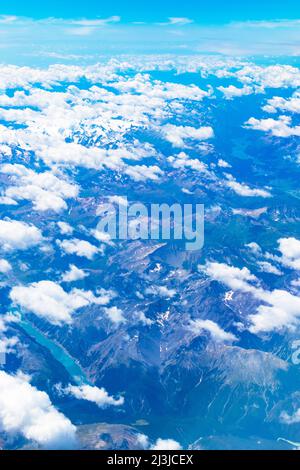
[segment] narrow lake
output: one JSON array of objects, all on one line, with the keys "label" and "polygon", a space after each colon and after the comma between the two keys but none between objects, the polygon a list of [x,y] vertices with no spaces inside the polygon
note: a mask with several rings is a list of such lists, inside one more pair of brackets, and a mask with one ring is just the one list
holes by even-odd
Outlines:
[{"label": "narrow lake", "polygon": [[56,343],[45,336],[41,331],[34,327],[31,323],[26,320],[22,319],[19,324],[28,335],[35,339],[35,341],[44,347],[48,349],[53,358],[60,362],[70,375],[78,384],[89,383],[84,373],[81,368],[71,356],[60,346]]}]

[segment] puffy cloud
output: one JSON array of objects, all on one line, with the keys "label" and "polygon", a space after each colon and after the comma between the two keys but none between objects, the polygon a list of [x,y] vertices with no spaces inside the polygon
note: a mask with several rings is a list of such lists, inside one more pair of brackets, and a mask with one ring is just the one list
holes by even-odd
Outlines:
[{"label": "puffy cloud", "polygon": [[266,261],[261,261],[257,263],[261,271],[272,274],[280,276],[284,274],[277,268],[277,267]]},{"label": "puffy cloud", "polygon": [[79,280],[81,280],[88,276],[88,273],[87,273],[83,270],[76,267],[75,265],[71,264],[69,267],[69,271],[65,272],[62,276],[62,281],[65,282],[73,282]]},{"label": "puffy cloud", "polygon": [[35,441],[41,446],[48,449],[71,448],[75,446],[75,434],[76,428],[68,419],[53,406],[48,396],[45,392],[40,391],[29,383],[29,378],[21,374],[14,376],[10,375],[3,371],[0,371],[0,420],[1,428],[6,432],[10,434],[22,434],[26,439]]},{"label": "puffy cloud", "polygon": [[78,386],[70,385],[64,389],[64,392],[68,393],[72,395],[78,399],[85,400],[95,403],[99,408],[105,408],[108,406],[120,406],[124,404],[124,397],[115,398],[109,395],[107,391],[103,388],[99,388],[95,386],[92,386],[84,384]]},{"label": "puffy cloud", "polygon": [[295,92],[292,97],[287,99],[280,97],[276,96],[271,99],[268,100],[266,105],[262,108],[265,111],[269,113],[275,113],[278,111],[276,110],[288,111],[294,113],[300,113],[300,94],[299,92]]},{"label": "puffy cloud", "polygon": [[[137,181],[142,181],[146,178],[157,181],[163,173],[159,166],[134,165],[128,164],[129,159],[134,161],[157,154],[150,144],[142,144],[136,140],[128,145],[124,139],[125,132],[135,127],[157,127],[162,118],[168,117],[167,104],[176,112],[184,109],[178,100],[193,100],[199,101],[211,94],[211,89],[205,91],[194,85],[185,85],[152,80],[148,74],[138,74],[133,77],[118,76],[115,72],[122,64],[105,66],[77,67],[53,66],[43,71],[37,69],[10,67],[0,71],[0,76],[8,86],[29,88],[28,93],[16,90],[13,96],[4,95],[0,96],[0,115],[2,119],[22,124],[20,128],[10,128],[6,125],[1,125],[0,146],[6,148],[17,146],[26,151],[34,151],[36,158],[41,159],[50,167],[78,166],[103,171],[107,169],[125,174]],[[50,194],[44,194],[45,189],[36,185],[27,187],[22,191],[17,187],[9,188],[9,192],[19,198],[23,197],[38,202],[43,208],[42,199],[56,211],[66,208],[62,201],[67,197],[52,191],[51,198],[62,198],[50,201]],[[93,83],[110,84],[110,91],[98,86],[92,86],[86,91],[72,85],[67,88],[68,82],[77,82],[83,77]],[[204,127],[200,130],[187,127],[185,132],[194,139],[206,138]],[[44,90],[36,87],[37,83],[50,87],[57,83],[63,83],[65,91]],[[82,137],[87,135],[92,138],[90,146],[82,145]],[[101,136],[101,147],[92,144]],[[19,77],[12,81],[10,73],[16,73]],[[76,135],[76,139],[65,141],[71,135]],[[80,31],[91,27],[80,25]],[[128,64],[121,67],[128,68]]]},{"label": "puffy cloud", "polygon": [[147,435],[140,433],[138,434],[137,435],[137,444],[141,446],[143,449],[147,449],[149,446],[149,439]]},{"label": "puffy cloud", "polygon": [[271,133],[273,136],[285,138],[293,136],[300,136],[300,126],[296,126],[294,127],[290,126],[291,122],[291,118],[287,116],[279,116],[278,121],[271,118],[263,119],[256,119],[252,117],[245,123],[245,127],[252,129]]},{"label": "puffy cloud", "polygon": [[252,324],[249,329],[252,333],[266,332],[288,328],[292,330],[299,324],[300,316],[300,297],[295,296],[284,290],[276,289],[272,291],[265,291],[260,289],[255,292],[255,297],[262,301],[268,305],[260,305],[257,310],[257,313],[250,315],[249,318]]},{"label": "puffy cloud", "polygon": [[[221,263],[208,262],[204,268],[202,267],[210,277],[235,290],[249,293],[262,303],[257,308],[256,313],[251,314],[247,317],[250,323],[248,327],[251,332],[256,334],[263,332],[269,332],[275,330],[281,330],[285,328],[294,329],[300,323],[300,298],[284,290],[277,289],[270,291],[264,289],[257,285],[257,278],[251,274],[249,270],[245,267],[241,269],[237,268]],[[255,285],[251,284],[251,281],[255,281]]]},{"label": "puffy cloud", "polygon": [[159,177],[163,175],[163,171],[157,166],[156,165],[150,166],[149,167],[145,165],[128,165],[126,169],[124,171],[125,174],[129,176],[136,181],[144,181],[145,179],[149,179],[155,181],[159,180]]},{"label": "puffy cloud", "polygon": [[98,241],[107,245],[114,246],[114,242],[111,239],[111,237],[109,233],[107,232],[95,229],[96,230],[92,230],[91,233]]},{"label": "puffy cloud", "polygon": [[16,184],[13,186],[9,186],[5,191],[5,196],[13,200],[27,200],[32,201],[35,210],[40,211],[52,210],[56,212],[59,212],[67,208],[64,198],[73,198],[77,196],[78,192],[77,186],[71,184],[64,180],[60,179],[51,172],[37,173],[19,164],[6,164],[1,167],[1,172],[12,176],[12,182]]},{"label": "puffy cloud", "polygon": [[251,94],[255,91],[252,87],[246,86],[239,88],[232,85],[226,87],[221,86],[217,88],[220,91],[225,95],[226,99],[233,99],[233,98]]},{"label": "puffy cloud", "polygon": [[13,287],[10,293],[10,297],[13,302],[29,312],[31,312],[45,319],[51,323],[57,325],[68,324],[72,323],[72,314],[78,309],[94,303],[101,305],[106,305],[110,300],[109,296],[103,295],[97,297],[90,291],[85,291],[77,289],[73,289],[68,293],[57,283],[50,281],[41,281],[27,286],[17,286]]},{"label": "puffy cloud", "polygon": [[60,233],[63,235],[72,235],[73,231],[73,229],[70,224],[67,223],[62,221],[58,221],[57,224],[60,230]]},{"label": "puffy cloud", "polygon": [[240,81],[245,84],[256,84],[264,88],[285,88],[292,87],[296,88],[300,86],[300,75],[299,68],[288,65],[283,65],[261,66],[253,64],[247,64],[239,68],[238,72],[231,74],[234,76]]},{"label": "puffy cloud", "polygon": [[222,159],[219,159],[217,163],[218,166],[222,168],[230,168],[231,166],[230,164]]},{"label": "puffy cloud", "polygon": [[166,439],[158,438],[154,445],[150,448],[153,450],[181,450],[182,448],[182,446],[176,441],[172,439]]},{"label": "puffy cloud", "polygon": [[262,251],[260,246],[255,242],[251,242],[245,245],[246,246],[252,251],[252,253],[257,255],[261,254]]},{"label": "puffy cloud", "polygon": [[135,317],[144,325],[149,326],[153,324],[153,322],[150,318],[146,317],[145,313],[141,311],[137,311],[136,313],[135,311]]},{"label": "puffy cloud", "polygon": [[117,324],[124,323],[126,322],[126,318],[125,318],[122,310],[114,306],[112,307],[108,307],[104,308],[104,311],[106,315],[107,315],[111,322]]},{"label": "puffy cloud", "polygon": [[189,139],[200,140],[200,141],[208,139],[213,137],[214,133],[212,127],[204,127],[196,128],[188,126],[177,126],[170,124],[166,124],[160,128],[162,133],[166,140],[170,142],[173,146],[178,147],[186,147],[184,140]]},{"label": "puffy cloud", "polygon": [[42,235],[40,231],[36,226],[27,224],[27,223],[14,220],[0,220],[0,242],[2,249],[6,251],[19,250],[25,250],[41,243],[43,239]]},{"label": "puffy cloud", "polygon": [[0,196],[0,204],[5,205],[18,205],[17,201],[16,201],[9,197],[5,196]]},{"label": "puffy cloud", "polygon": [[281,413],[280,417],[280,421],[287,425],[294,424],[300,423],[300,408],[299,408],[291,415],[284,411]]},{"label": "puffy cloud", "polygon": [[4,259],[0,259],[0,273],[5,273],[9,272],[12,268],[11,264],[6,260]]},{"label": "puffy cloud", "polygon": [[223,342],[224,341],[237,341],[237,337],[233,334],[225,331],[216,323],[210,320],[206,319],[206,320],[197,319],[190,322],[190,328],[195,334],[199,335],[203,330],[208,331],[215,340]]},{"label": "puffy cloud", "polygon": [[241,269],[222,263],[212,262],[208,262],[204,268],[207,274],[213,279],[225,284],[230,288],[234,290],[240,290],[246,292],[250,291],[254,289],[249,283],[249,281],[257,282],[257,278],[245,267]]},{"label": "puffy cloud", "polygon": [[17,337],[12,337],[8,338],[4,337],[0,337],[0,355],[3,354],[11,353],[15,352],[15,346],[18,342],[19,341]]},{"label": "puffy cloud", "polygon": [[151,443],[148,436],[144,434],[139,433],[137,436],[136,440],[137,444],[143,448],[143,449],[160,450],[181,450],[182,448],[181,444],[178,442],[172,439],[166,439],[158,438],[155,443],[151,444]]},{"label": "puffy cloud", "polygon": [[242,208],[236,209],[233,208],[232,211],[233,215],[239,215],[245,217],[249,217],[257,219],[258,218],[263,214],[267,212],[268,208],[266,207],[261,207],[263,208],[253,209],[254,210]]},{"label": "puffy cloud", "polygon": [[264,189],[251,188],[247,185],[243,183],[240,183],[234,180],[234,178],[230,175],[226,175],[229,180],[225,184],[237,194],[244,197],[261,197],[266,198],[271,197],[271,193],[268,191]]},{"label": "puffy cloud", "polygon": [[207,171],[207,165],[199,160],[197,159],[192,159],[188,157],[188,156],[185,152],[181,152],[178,155],[174,156],[168,157],[168,161],[171,163],[174,168],[189,168],[196,171],[203,172]]},{"label": "puffy cloud", "polygon": [[70,240],[57,240],[57,243],[64,252],[68,254],[75,254],[80,257],[84,257],[90,260],[92,260],[95,255],[95,254],[99,252],[98,248],[87,241],[78,239],[74,238]]},{"label": "puffy cloud", "polygon": [[287,238],[282,238],[278,240],[279,244],[279,249],[282,255],[280,259],[281,263],[293,269],[300,270],[300,240],[298,240],[293,237]]},{"label": "puffy cloud", "polygon": [[[143,97],[144,105],[148,105],[148,112],[150,111],[150,107],[159,107],[159,109],[165,107],[166,101],[175,100],[182,100],[186,99],[194,101],[200,101],[205,97],[211,96],[212,90],[210,87],[207,92],[194,85],[184,85],[179,83],[167,82],[163,82],[158,80],[152,81],[149,75],[139,73],[132,77],[119,77],[118,81],[113,83],[114,87],[125,92],[135,92],[139,95],[131,95],[131,97],[127,95],[126,101],[135,98],[139,104],[139,99]],[[160,117],[165,116],[164,112]],[[155,115],[157,116],[157,110]]]},{"label": "puffy cloud", "polygon": [[152,286],[146,289],[145,292],[147,294],[157,295],[161,297],[170,298],[174,297],[176,295],[176,291],[175,289],[171,289],[166,286],[160,285],[162,286]]}]

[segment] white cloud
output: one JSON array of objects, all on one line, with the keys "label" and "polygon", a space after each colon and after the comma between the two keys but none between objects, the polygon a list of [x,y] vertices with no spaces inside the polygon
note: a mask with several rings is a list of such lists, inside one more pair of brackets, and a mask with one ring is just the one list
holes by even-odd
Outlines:
[{"label": "white cloud", "polygon": [[287,238],[282,238],[278,240],[279,244],[279,251],[281,252],[282,256],[279,261],[284,265],[297,270],[300,270],[300,241],[293,237]]},{"label": "white cloud", "polygon": [[16,201],[9,197],[5,196],[0,196],[0,204],[5,205],[18,205],[17,201]]},{"label": "white cloud", "polygon": [[153,450],[181,450],[182,448],[182,446],[176,441],[172,439],[164,439],[158,438],[154,445],[150,448]]},{"label": "white cloud", "polygon": [[199,160],[197,159],[192,159],[184,152],[180,152],[178,155],[169,157],[168,158],[167,160],[171,163],[174,168],[189,168],[196,171],[202,172],[206,172],[207,170],[207,165]]},{"label": "white cloud", "polygon": [[113,246],[115,244],[111,241],[111,237],[109,233],[108,232],[100,231],[96,229],[94,230],[92,230],[91,234],[100,242]]},{"label": "white cloud", "polygon": [[204,127],[196,128],[188,126],[177,126],[170,124],[166,124],[160,128],[161,131],[166,140],[170,142],[173,146],[178,147],[185,147],[186,145],[184,141],[186,139],[192,139],[201,141],[206,140],[213,137],[214,135],[213,129],[210,127]]},{"label": "white cloud", "polygon": [[284,411],[281,413],[280,418],[281,422],[285,423],[283,424],[288,424],[288,425],[300,423],[300,408],[299,408],[291,415]]},{"label": "white cloud", "polygon": [[257,255],[261,254],[262,251],[260,246],[255,242],[251,242],[245,245],[246,246],[253,252],[253,253]]},{"label": "white cloud", "polygon": [[229,75],[233,76],[243,83],[250,85],[255,84],[263,88],[298,88],[300,85],[300,76],[299,69],[290,65],[281,65],[261,66],[253,64],[246,64],[240,68],[237,72]]},{"label": "white cloud", "polygon": [[269,273],[280,276],[284,274],[277,268],[277,267],[266,261],[261,261],[257,263],[261,271],[268,273]]},{"label": "white cloud", "polygon": [[145,313],[141,311],[136,311],[135,314],[136,318],[144,325],[149,326],[153,324],[153,322],[150,318],[146,317]]},{"label": "white cloud", "polygon": [[264,189],[251,188],[247,185],[244,183],[240,183],[234,180],[233,176],[228,174],[229,175],[226,175],[229,180],[230,181],[226,181],[226,185],[231,189],[237,194],[244,197],[260,197],[267,198],[272,196],[270,192]]},{"label": "white cloud", "polygon": [[190,328],[195,334],[199,335],[203,330],[208,331],[215,340],[223,342],[224,341],[237,341],[237,337],[233,334],[225,331],[216,323],[210,320],[206,319],[206,320],[197,319],[190,322]]},{"label": "white cloud", "polygon": [[120,196],[116,195],[112,196],[110,196],[108,197],[108,201],[112,204],[117,204],[119,206],[127,206],[128,202],[127,197]]},{"label": "white cloud", "polygon": [[57,224],[60,230],[60,233],[63,235],[72,235],[73,231],[73,229],[70,224],[67,223],[62,221],[58,221]]},{"label": "white cloud", "polygon": [[95,386],[85,385],[86,384],[78,386],[70,385],[63,391],[72,395],[78,399],[86,400],[94,403],[100,408],[104,408],[108,406],[120,406],[124,404],[124,397],[115,398],[112,396],[110,396],[104,388],[99,388]]},{"label": "white cloud", "polygon": [[13,287],[10,293],[10,297],[13,302],[29,312],[31,312],[47,320],[51,323],[57,325],[68,324],[72,323],[72,314],[78,309],[94,303],[101,305],[106,305],[110,300],[108,296],[104,295],[97,297],[90,291],[85,291],[77,289],[73,289],[68,293],[57,283],[50,281],[40,281],[27,286],[17,286]]},{"label": "white cloud", "polygon": [[193,23],[194,22],[193,20],[186,17],[169,17],[167,22],[157,23],[158,25],[165,26],[173,25],[178,26],[182,26]]},{"label": "white cloud", "polygon": [[149,167],[145,165],[128,165],[124,171],[125,175],[126,174],[136,181],[144,181],[145,179],[149,179],[155,181],[159,180],[159,177],[163,175],[163,171],[157,166],[156,165],[150,166]]},{"label": "white cloud", "polygon": [[138,435],[137,433],[137,444],[139,444],[143,449],[147,449],[149,446],[149,439],[147,435],[139,433]]},{"label": "white cloud", "polygon": [[145,293],[148,294],[157,295],[161,297],[170,298],[174,297],[176,294],[176,290],[174,289],[169,288],[166,286],[161,285],[159,286],[152,286],[148,288],[145,289]]},{"label": "white cloud", "polygon": [[1,246],[4,251],[21,250],[25,250],[29,248],[37,245],[41,243],[43,239],[42,235],[39,229],[33,225],[30,225],[24,222],[13,220],[0,220],[0,242]]},{"label": "white cloud", "polygon": [[249,330],[254,333],[271,331],[276,330],[281,330],[284,328],[294,330],[299,323],[300,317],[300,298],[284,290],[276,289],[272,291],[267,291],[259,290],[255,293],[257,298],[268,305],[260,305],[257,310],[257,313],[249,316],[249,318],[252,324]]},{"label": "white cloud", "polygon": [[68,254],[75,254],[80,257],[84,257],[90,260],[92,260],[95,255],[99,252],[98,248],[87,241],[74,238],[75,239],[67,240],[57,240],[57,244],[59,245],[62,250]]},{"label": "white cloud", "polygon": [[9,272],[12,268],[11,264],[6,260],[4,259],[0,259],[0,273],[5,273]]},{"label": "white cloud", "polygon": [[0,420],[1,428],[6,432],[10,434],[22,434],[26,439],[35,441],[44,448],[51,449],[63,449],[75,447],[75,434],[76,428],[68,419],[53,406],[48,396],[45,392],[40,391],[29,383],[29,378],[21,374],[14,376],[10,375],[3,371],[0,371]]},{"label": "white cloud", "polygon": [[300,136],[300,126],[296,126],[294,127],[290,126],[291,122],[291,118],[287,116],[279,116],[278,121],[271,118],[263,119],[256,119],[252,117],[245,123],[245,127],[253,129],[271,133],[273,136],[285,138],[293,136]]},{"label": "white cloud", "polygon": [[231,166],[230,164],[222,159],[219,159],[217,163],[218,166],[222,168],[230,168]]},{"label": "white cloud", "polygon": [[[13,353],[15,352],[15,346],[18,342],[20,340],[16,337],[12,337],[8,338],[4,337],[0,337],[0,354],[4,354]],[[1,328],[0,330],[1,332]]]},{"label": "white cloud", "polygon": [[117,324],[124,323],[126,322],[126,318],[125,318],[122,310],[114,306],[112,307],[108,307],[104,308],[104,311],[106,315],[107,315],[111,322]]},{"label": "white cloud", "polygon": [[255,288],[248,283],[252,281],[257,282],[257,278],[245,267],[241,269],[222,263],[208,262],[204,268],[207,274],[213,279],[225,284],[229,287],[234,290],[240,290],[246,292],[250,291]]},{"label": "white cloud", "polygon": [[107,18],[88,19],[70,20],[69,22],[76,25],[83,26],[102,26],[111,23],[115,23],[120,21],[121,20],[120,16],[111,16]]},{"label": "white cloud", "polygon": [[232,85],[231,85],[227,87],[219,86],[217,89],[223,93],[225,95],[226,99],[233,99],[233,98],[251,94],[255,91],[252,87],[246,86],[239,88]]},{"label": "white cloud", "polygon": [[9,24],[15,22],[18,18],[17,16],[13,15],[0,15],[0,24]]},{"label": "white cloud", "polygon": [[60,179],[50,172],[38,173],[19,164],[6,164],[1,167],[1,172],[12,176],[12,181],[15,186],[9,186],[5,191],[5,196],[13,200],[27,200],[32,201],[35,210],[40,211],[52,210],[56,212],[59,212],[67,208],[64,198],[75,198],[78,193],[78,187],[67,182],[67,181]]},{"label": "white cloud", "polygon": [[[248,315],[249,324],[248,329],[254,334],[279,330],[286,328],[294,330],[300,321],[300,298],[284,290],[276,289],[272,291],[265,290],[259,286],[257,278],[251,274],[249,270],[245,267],[241,269],[237,268],[221,263],[208,262],[204,268],[202,267],[210,277],[220,282],[234,290],[249,293],[262,303],[257,308],[256,313]],[[253,280],[255,284],[250,284]]]},{"label": "white cloud", "polygon": [[241,22],[234,22],[231,24],[235,27],[242,28],[263,28],[270,29],[281,28],[285,28],[298,27],[300,24],[300,20],[296,19],[275,19],[273,20],[252,20]]},{"label": "white cloud", "polygon": [[278,109],[279,110],[288,111],[294,113],[300,113],[300,94],[299,92],[295,92],[291,98],[285,99],[286,98],[276,96],[271,99],[268,100],[266,105],[262,108],[265,111],[269,113],[276,113]]},{"label": "white cloud", "polygon": [[119,22],[121,18],[118,16],[111,16],[111,17],[100,19],[91,19],[69,20],[65,20],[65,26],[74,25],[79,27],[68,27],[65,32],[72,35],[83,36],[89,35],[96,31],[96,30],[110,24]]},{"label": "white cloud", "polygon": [[76,267],[75,265],[71,264],[69,267],[69,271],[65,272],[62,276],[62,281],[67,282],[73,282],[79,280],[81,280],[88,276],[88,273],[87,273],[83,270]]}]

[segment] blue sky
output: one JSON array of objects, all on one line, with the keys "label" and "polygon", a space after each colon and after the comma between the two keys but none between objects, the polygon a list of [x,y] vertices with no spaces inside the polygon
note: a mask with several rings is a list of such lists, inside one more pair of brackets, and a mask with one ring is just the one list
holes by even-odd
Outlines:
[{"label": "blue sky", "polygon": [[273,1],[269,0],[253,0],[245,3],[238,0],[218,0],[210,1],[192,0],[178,1],[166,0],[162,1],[156,0],[149,1],[145,0],[115,0],[111,2],[98,0],[72,1],[47,0],[40,2],[33,0],[1,0],[1,13],[10,15],[27,16],[34,18],[56,17],[67,18],[83,17],[88,18],[105,17],[114,15],[121,16],[124,22],[141,21],[151,22],[162,21],[168,17],[192,17],[196,23],[205,24],[220,24],[233,21],[284,19],[297,19],[300,15],[300,5],[298,0]]},{"label": "blue sky", "polygon": [[161,2],[140,0],[126,1],[117,0],[112,3],[92,0],[78,2],[51,0],[38,3],[34,0],[23,1],[5,0],[0,3],[0,61],[5,63],[9,62],[23,65],[75,59],[94,61],[101,55],[149,53],[156,54],[166,53],[185,54],[217,54],[235,56],[298,56],[300,49],[300,6],[298,1],[273,2],[265,0],[253,0],[249,2],[215,0],[210,2],[191,0],[178,2],[169,0]]}]

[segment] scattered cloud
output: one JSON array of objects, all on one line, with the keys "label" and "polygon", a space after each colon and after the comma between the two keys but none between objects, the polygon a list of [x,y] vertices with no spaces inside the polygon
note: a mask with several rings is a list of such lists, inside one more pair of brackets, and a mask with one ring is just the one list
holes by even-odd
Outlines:
[{"label": "scattered cloud", "polygon": [[108,406],[122,406],[124,403],[124,397],[115,398],[109,395],[105,389],[94,386],[84,384],[78,386],[70,385],[63,390],[65,394],[66,393],[73,395],[75,398],[88,401],[96,404],[100,408],[105,408]]},{"label": "scattered cloud", "polygon": [[214,133],[212,128],[208,126],[197,128],[199,129],[189,126],[177,126],[170,124],[166,124],[160,128],[161,132],[166,140],[170,142],[174,147],[186,147],[185,139],[191,139],[200,141],[209,139],[213,137]]},{"label": "scattered cloud", "polygon": [[44,448],[51,449],[66,449],[75,447],[76,438],[75,435],[76,429],[69,419],[67,418],[54,407],[51,402],[48,395],[30,384],[28,377],[20,373],[16,375],[10,375],[4,371],[0,371],[0,424],[2,429],[10,435],[16,435],[20,434],[30,441],[34,441]]},{"label": "scattered cloud", "polygon": [[75,238],[70,240],[57,240],[58,245],[65,253],[73,255],[75,254],[79,257],[83,257],[92,260],[97,253],[99,252],[99,248],[98,248],[87,241]]},{"label": "scattered cloud", "polygon": [[280,289],[266,290],[260,287],[259,281],[245,266],[241,269],[227,265],[223,263],[208,262],[203,269],[212,278],[235,290],[250,294],[259,301],[260,305],[256,308],[256,313],[250,314],[248,318],[249,323],[248,328],[251,333],[258,334],[264,332],[279,331],[287,328],[293,331],[300,321],[300,298],[285,290]]},{"label": "scattered cloud", "polygon": [[191,331],[197,335],[201,334],[204,331],[208,331],[215,340],[223,342],[224,341],[237,341],[237,337],[233,334],[225,331],[216,323],[210,320],[206,319],[206,320],[197,319],[190,322],[190,327]]},{"label": "scattered cloud", "polygon": [[27,286],[17,286],[13,287],[10,293],[10,297],[14,304],[18,305],[26,311],[45,319],[51,323],[59,326],[72,323],[72,315],[76,310],[94,303],[101,305],[106,305],[110,299],[107,295],[101,295],[97,297],[90,291],[86,291],[73,288],[70,292],[66,292],[60,285],[50,281],[40,281]]},{"label": "scattered cloud", "polygon": [[191,19],[184,17],[169,17],[167,22],[157,23],[158,25],[165,26],[182,26],[193,23],[194,21]]},{"label": "scattered cloud", "polygon": [[87,273],[83,270],[76,267],[75,265],[71,264],[69,267],[69,271],[65,272],[62,276],[62,281],[65,282],[73,282],[84,279],[84,278],[88,276],[88,273]]},{"label": "scattered cloud", "polygon": [[11,265],[8,261],[4,259],[0,259],[0,273],[4,274],[12,270],[12,266]]},{"label": "scattered cloud", "polygon": [[27,224],[27,223],[19,221],[7,219],[8,220],[0,220],[0,242],[2,250],[6,251],[21,250],[25,250],[34,246],[38,245],[42,242],[43,238],[40,230],[36,226]]},{"label": "scattered cloud", "polygon": [[179,442],[176,441],[172,439],[166,439],[158,438],[154,445],[151,448],[151,450],[180,450],[183,448],[182,447]]},{"label": "scattered cloud", "polygon": [[104,308],[104,312],[111,322],[115,324],[119,324],[124,323],[126,322],[126,318],[124,316],[123,312],[120,308],[113,306],[111,307],[106,307]]},{"label": "scattered cloud", "polygon": [[278,116],[280,117],[276,120],[272,118],[262,119],[251,118],[245,123],[245,127],[249,129],[257,130],[267,132],[274,136],[278,137],[287,138],[293,136],[300,136],[300,126],[294,126],[296,127],[291,126],[291,118],[288,116]]}]

